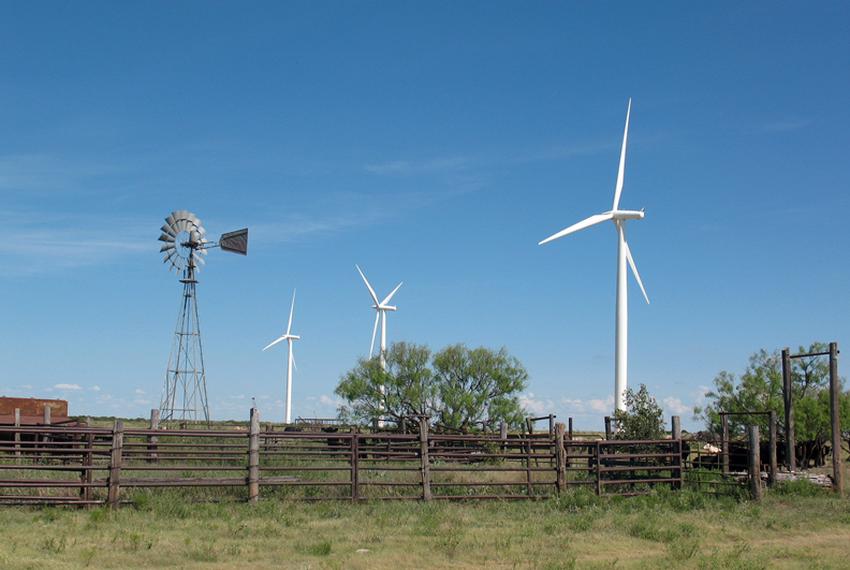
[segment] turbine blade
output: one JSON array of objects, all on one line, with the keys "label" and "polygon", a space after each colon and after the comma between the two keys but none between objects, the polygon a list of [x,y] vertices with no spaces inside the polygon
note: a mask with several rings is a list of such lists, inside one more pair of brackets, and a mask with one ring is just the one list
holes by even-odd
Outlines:
[{"label": "turbine blade", "polygon": [[262,349],[264,351],[281,342],[286,339],[286,335],[283,335],[277,339],[272,342]]},{"label": "turbine blade", "polygon": [[637,269],[628,243],[624,241],[624,243],[626,250],[626,256],[631,269],[642,292],[647,304],[650,304],[650,301],[648,297],[640,276]]},{"label": "turbine blade", "polygon": [[291,355],[293,367],[296,371],[297,369],[297,365],[295,359],[294,350],[293,350]]},{"label": "turbine blade", "polygon": [[289,317],[288,326],[286,332],[287,336],[288,335],[290,334],[293,318],[294,311],[295,295],[295,291],[294,289],[291,303],[291,307]]},{"label": "turbine blade", "polygon": [[631,102],[631,98],[629,98],[627,109],[627,113],[619,163],[618,173],[612,210],[616,211],[618,208],[624,181],[624,173],[626,154],[630,112]]},{"label": "turbine blade", "polygon": [[373,332],[370,346],[369,357],[371,358],[373,354],[375,340],[379,321],[381,312],[380,310],[376,310],[376,317],[373,328]]},{"label": "turbine blade", "polygon": [[551,236],[539,242],[538,245],[542,245],[565,236],[600,223],[613,219],[613,213],[609,212],[604,213],[591,216]]},{"label": "turbine blade", "polygon": [[403,282],[400,282],[384,300],[379,304],[384,305],[390,301],[391,299],[399,289],[402,286]]},{"label": "turbine blade", "polygon": [[370,284],[362,271],[358,265],[354,265],[362,278],[368,289],[370,294],[374,301],[376,305],[380,304],[378,300],[377,296],[374,290]]}]

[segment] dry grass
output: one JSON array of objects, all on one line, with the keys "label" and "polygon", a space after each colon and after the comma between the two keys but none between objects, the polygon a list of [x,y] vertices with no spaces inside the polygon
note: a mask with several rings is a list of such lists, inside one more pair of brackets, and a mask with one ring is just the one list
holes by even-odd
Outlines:
[{"label": "dry grass", "polygon": [[5,568],[291,568],[412,568],[416,567],[491,568],[737,568],[846,568],[850,547],[850,501],[806,489],[801,493],[773,493],[761,504],[716,500],[686,492],[628,499],[599,499],[587,493],[571,493],[549,501],[474,503],[371,502],[355,505],[345,502],[321,503],[266,501],[254,506],[236,503],[192,505],[177,492],[137,495],[137,505],[119,511],[56,509],[0,509],[4,540],[0,544],[0,567]]}]

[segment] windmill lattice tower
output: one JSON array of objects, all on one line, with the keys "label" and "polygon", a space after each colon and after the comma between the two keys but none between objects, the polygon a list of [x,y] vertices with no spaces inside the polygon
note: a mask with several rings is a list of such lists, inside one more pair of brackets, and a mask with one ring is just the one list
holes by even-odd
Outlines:
[{"label": "windmill lattice tower", "polygon": [[163,421],[202,421],[209,423],[210,419],[197,295],[197,274],[210,248],[219,247],[223,250],[246,255],[248,230],[244,229],[222,235],[218,243],[208,241],[205,236],[205,230],[197,216],[187,210],[178,210],[169,215],[161,229],[160,241],[164,242],[160,250],[165,256],[163,262],[180,275],[183,286],[182,299],[168,362],[159,415]]}]

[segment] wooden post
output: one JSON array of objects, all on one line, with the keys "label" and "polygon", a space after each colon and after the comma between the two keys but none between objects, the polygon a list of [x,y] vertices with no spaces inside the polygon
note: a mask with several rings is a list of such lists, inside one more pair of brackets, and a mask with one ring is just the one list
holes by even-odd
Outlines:
[{"label": "wooden post", "polygon": [[830,411],[832,439],[833,488],[839,495],[843,495],[844,491],[844,483],[842,459],[841,438],[840,405],[841,390],[840,379],[838,373],[838,347],[836,342],[830,342],[829,347],[830,401]]},{"label": "wooden post", "polygon": [[[149,461],[156,462],[158,458],[157,450],[158,440],[158,436],[152,434],[148,439]],[[159,430],[160,417],[160,413],[159,409],[151,409],[150,422],[150,430]]]},{"label": "wooden post", "polygon": [[359,435],[355,429],[351,436],[351,459],[350,463],[351,469],[351,497],[353,501],[357,501],[359,498]]},{"label": "wooden post", "polygon": [[250,413],[249,441],[248,454],[248,490],[249,500],[252,504],[258,502],[259,494],[259,450],[260,416],[259,411],[255,408],[251,408]]},{"label": "wooden post", "polygon": [[424,501],[430,501],[432,497],[431,488],[429,448],[429,437],[428,418],[422,415],[419,419],[420,455],[421,467],[422,497]]},{"label": "wooden post", "polygon": [[680,416],[676,415],[671,417],[671,435],[673,442],[672,449],[676,454],[673,463],[676,467],[672,472],[673,477],[679,480],[673,483],[673,488],[680,489],[682,485],[683,474],[682,469],[683,451],[683,447]]},{"label": "wooden post", "polygon": [[777,480],[778,465],[777,458],[777,446],[778,444],[777,437],[776,413],[772,409],[769,413],[769,437],[768,458],[769,462],[768,485],[773,486]]},{"label": "wooden post", "polygon": [[784,348],[781,353],[783,385],[783,393],[785,420],[786,462],[790,472],[796,471],[796,450],[795,427],[792,376],[792,369],[789,348]]},{"label": "wooden post", "polygon": [[680,416],[675,415],[671,417],[671,435],[673,440],[679,440],[682,438],[681,427],[681,421]]},{"label": "wooden post", "polygon": [[751,490],[751,495],[753,500],[758,501],[762,499],[762,492],[760,468],[760,452],[759,429],[756,425],[748,426],[749,452],[749,474]]},{"label": "wooden post", "polygon": [[507,425],[505,420],[500,420],[500,433],[501,447],[502,453],[506,453],[508,448],[507,441],[508,436],[508,432]]},{"label": "wooden post", "polygon": [[612,432],[611,417],[609,416],[605,416],[604,420],[605,430],[605,439],[607,440],[611,440],[612,438]]},{"label": "wooden post", "polygon": [[526,453],[525,464],[526,462],[526,485],[527,495],[531,496],[533,490],[531,464],[533,449],[532,444],[533,424],[529,418],[526,418],[527,437],[527,442],[525,447]]},{"label": "wooden post", "polygon": [[87,468],[82,470],[81,475],[81,482],[85,484],[81,489],[80,495],[83,500],[88,501],[92,499],[92,490],[90,486],[93,480],[93,472],[92,468],[94,463],[93,458],[94,433],[87,433],[85,437],[85,449],[82,458],[82,465]]},{"label": "wooden post", "polygon": [[113,427],[108,484],[108,497],[107,501],[110,508],[114,509],[119,506],[120,498],[120,479],[122,463],[123,437],[124,426],[122,420],[116,420]]},{"label": "wooden post", "polygon": [[[43,424],[46,428],[52,424],[52,411],[49,405],[45,404],[43,408]],[[42,437],[42,442],[48,442],[50,439],[50,433],[45,433]],[[42,457],[50,456],[50,452],[44,451]],[[45,448],[48,446],[44,446]]]},{"label": "wooden post", "polygon": [[[15,431],[14,435],[15,449],[15,455],[17,459],[20,459],[21,454],[21,450],[20,446],[21,436],[20,432]],[[19,408],[15,408],[14,413],[14,423],[16,428],[20,428],[21,424],[21,412]]]},{"label": "wooden post", "polygon": [[565,432],[565,427],[563,423],[557,423],[555,426],[555,445],[556,467],[556,487],[558,494],[566,489],[566,456],[564,444]]},{"label": "wooden post", "polygon": [[721,417],[722,432],[721,437],[721,450],[722,472],[725,475],[729,473],[729,435],[728,416],[724,414]]},{"label": "wooden post", "polygon": [[596,469],[596,494],[600,497],[602,494],[602,489],[601,466],[601,449],[600,442],[596,440],[595,447]]},{"label": "wooden post", "polygon": [[[571,443],[573,440],[573,418],[568,416],[567,439]],[[572,445],[566,447],[565,451],[566,459],[566,466],[570,468],[570,462],[569,457],[572,450]]]}]

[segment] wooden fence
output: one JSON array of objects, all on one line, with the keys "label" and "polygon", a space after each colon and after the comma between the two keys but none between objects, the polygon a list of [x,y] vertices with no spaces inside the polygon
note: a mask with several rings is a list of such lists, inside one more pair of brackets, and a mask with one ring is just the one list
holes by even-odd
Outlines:
[{"label": "wooden fence", "polygon": [[570,439],[561,423],[549,434],[450,435],[430,433],[424,421],[416,434],[310,432],[261,430],[257,413],[253,415],[248,429],[206,430],[126,429],[119,420],[112,429],[84,427],[0,427],[0,504],[31,504],[116,505],[138,499],[138,494],[172,492],[197,500],[248,500],[290,498],[310,500],[385,500],[517,499],[544,498],[571,488],[586,488],[599,495],[634,495],[648,492],[657,485],[678,489],[685,484],[689,446],[680,439],[640,441]]}]

